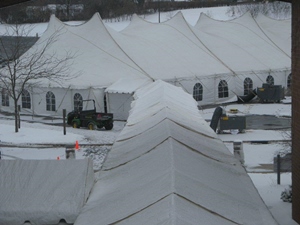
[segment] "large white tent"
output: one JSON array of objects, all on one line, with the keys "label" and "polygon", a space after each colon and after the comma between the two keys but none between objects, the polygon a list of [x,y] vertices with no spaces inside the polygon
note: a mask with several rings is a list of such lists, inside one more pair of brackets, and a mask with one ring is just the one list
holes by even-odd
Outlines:
[{"label": "large white tent", "polygon": [[[105,103],[111,94],[124,93],[125,83],[119,92],[115,88],[113,93],[105,90],[116,82],[120,83],[120,80],[136,80],[145,79],[145,84],[154,80],[161,79],[177,86],[181,86],[186,92],[194,95],[199,105],[222,103],[236,100],[238,95],[245,95],[245,87],[255,89],[271,79],[276,85],[288,86],[288,77],[291,71],[291,20],[276,20],[260,15],[254,19],[249,12],[237,19],[226,21],[216,21],[203,14],[199,18],[196,24],[192,26],[187,22],[180,11],[171,19],[162,23],[150,23],[134,15],[129,26],[118,32],[104,25],[99,14],[95,14],[91,19],[82,25],[74,26],[66,25],[52,15],[47,30],[36,44],[24,56],[29,55],[41,48],[47,39],[55,35],[58,40],[46,51],[53,52],[62,58],[66,52],[72,52],[76,55],[70,68],[70,74],[81,74],[77,77],[66,81],[62,84],[46,81],[41,82],[41,91],[32,90],[32,108],[22,110],[38,114],[46,114],[59,115],[64,107],[69,111],[74,108],[74,96],[79,94],[83,99],[92,98],[96,100],[98,110],[116,113],[115,119],[127,119],[130,103],[125,96],[123,101],[112,96],[109,104]],[[55,94],[56,108],[52,111],[47,111],[45,95],[49,90]],[[2,110],[7,110],[11,107],[2,106]],[[129,87],[131,93],[135,92]],[[103,107],[107,105],[107,110]],[[118,109],[123,107],[123,111]]]},{"label": "large white tent", "polygon": [[[231,153],[199,114],[196,101],[181,89],[162,81],[157,81],[137,91],[134,96],[135,100],[126,125],[118,137],[107,157],[90,197],[76,221],[74,225],[97,224],[128,224],[132,225],[149,224],[196,224],[241,224],[254,225],[277,224],[259,195],[250,178],[241,164]],[[174,95],[179,97],[174,99]]]},{"label": "large white tent", "polygon": [[78,160],[1,160],[0,167],[0,224],[11,225],[20,225],[27,221],[31,224],[58,224],[60,220],[65,220],[68,224],[74,222],[87,200],[94,183],[94,175],[92,163],[91,159]]}]

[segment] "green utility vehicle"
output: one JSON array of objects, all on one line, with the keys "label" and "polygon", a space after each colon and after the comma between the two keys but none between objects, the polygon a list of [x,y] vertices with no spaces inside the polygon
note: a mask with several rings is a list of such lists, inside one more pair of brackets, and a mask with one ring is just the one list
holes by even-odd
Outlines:
[{"label": "green utility vehicle", "polygon": [[83,110],[78,107],[75,107],[79,110],[74,110],[67,115],[67,124],[74,127],[75,128],[85,127],[91,130],[94,130],[98,128],[100,129],[104,127],[107,130],[111,130],[113,127],[113,114],[111,113],[104,113],[96,112],[95,101],[96,100],[90,99],[86,100],[82,100],[77,103],[82,105],[83,102],[93,102],[93,109],[87,110]]}]

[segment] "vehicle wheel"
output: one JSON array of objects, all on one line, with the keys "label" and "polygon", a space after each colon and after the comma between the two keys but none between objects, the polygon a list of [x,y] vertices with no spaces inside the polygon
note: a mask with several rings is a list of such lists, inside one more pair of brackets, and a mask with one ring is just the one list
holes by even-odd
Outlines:
[{"label": "vehicle wheel", "polygon": [[80,127],[77,122],[73,122],[73,128],[80,128]]},{"label": "vehicle wheel", "polygon": [[217,134],[223,134],[224,133],[223,130],[217,129]]},{"label": "vehicle wheel", "polygon": [[95,124],[93,123],[89,123],[88,126],[87,126],[89,130],[95,130]]},{"label": "vehicle wheel", "polygon": [[105,129],[107,130],[111,130],[113,127],[113,123],[109,123],[105,125]]}]

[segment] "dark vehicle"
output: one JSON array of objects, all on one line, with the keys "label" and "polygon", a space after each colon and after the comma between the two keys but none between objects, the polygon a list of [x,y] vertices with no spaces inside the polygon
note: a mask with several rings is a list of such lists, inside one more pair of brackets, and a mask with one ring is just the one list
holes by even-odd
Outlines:
[{"label": "dark vehicle", "polygon": [[102,113],[96,112],[95,102],[93,99],[83,100],[78,103],[84,102],[93,101],[93,106],[94,108],[90,110],[75,110],[67,114],[67,124],[74,127],[75,128],[86,127],[91,130],[99,129],[104,127],[107,130],[111,130],[113,127],[113,114],[111,113]]}]

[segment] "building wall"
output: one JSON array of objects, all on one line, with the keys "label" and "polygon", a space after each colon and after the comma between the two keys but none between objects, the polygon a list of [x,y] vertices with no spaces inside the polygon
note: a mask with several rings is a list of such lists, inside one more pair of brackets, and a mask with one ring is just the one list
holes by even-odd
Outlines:
[{"label": "building wall", "polygon": [[292,3],[292,77],[292,114],[292,161],[292,183],[293,193],[292,214],[293,218],[296,222],[300,224],[300,162],[300,102],[300,15],[300,0],[293,0]]}]

